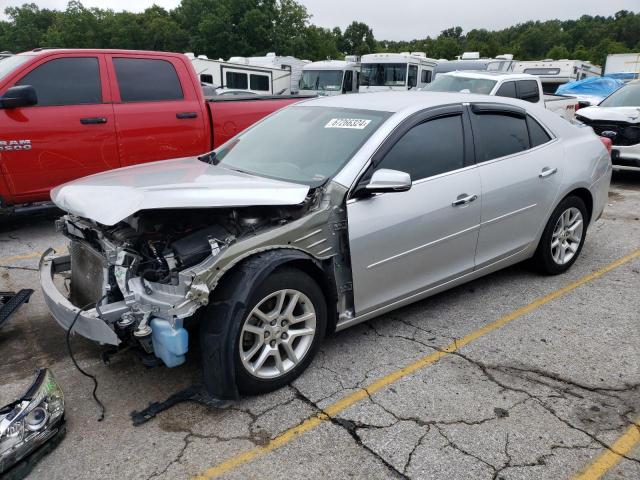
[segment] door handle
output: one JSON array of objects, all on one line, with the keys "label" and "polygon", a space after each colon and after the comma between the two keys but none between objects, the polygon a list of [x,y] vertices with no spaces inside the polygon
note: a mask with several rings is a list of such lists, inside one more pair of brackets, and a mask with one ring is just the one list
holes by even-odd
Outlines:
[{"label": "door handle", "polygon": [[176,113],[176,118],[179,119],[188,119],[197,118],[197,112],[179,112],[181,113]]},{"label": "door handle", "polygon": [[475,194],[471,195],[467,195],[466,193],[462,193],[464,194],[459,195],[456,200],[452,202],[452,206],[459,206],[466,205],[474,201],[479,197]]},{"label": "door handle", "polygon": [[80,121],[81,124],[86,125],[103,124],[107,123],[107,118],[103,117],[88,117],[86,118],[81,118]]},{"label": "door handle", "polygon": [[539,175],[539,178],[545,178],[557,173],[558,169],[557,168],[553,168],[545,167],[541,172]]}]

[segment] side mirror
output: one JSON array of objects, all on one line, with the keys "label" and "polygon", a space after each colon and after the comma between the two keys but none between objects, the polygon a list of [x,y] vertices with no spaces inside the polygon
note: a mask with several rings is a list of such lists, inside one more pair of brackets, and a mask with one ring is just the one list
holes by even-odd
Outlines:
[{"label": "side mirror", "polygon": [[36,105],[38,102],[36,91],[34,87],[29,85],[23,86],[15,86],[7,90],[4,96],[0,97],[0,108],[5,109],[10,109],[31,106]]},{"label": "side mirror", "polygon": [[412,184],[410,175],[408,173],[389,169],[380,169],[374,172],[369,182],[365,187],[365,191],[369,193],[400,192],[407,191],[411,188]]}]

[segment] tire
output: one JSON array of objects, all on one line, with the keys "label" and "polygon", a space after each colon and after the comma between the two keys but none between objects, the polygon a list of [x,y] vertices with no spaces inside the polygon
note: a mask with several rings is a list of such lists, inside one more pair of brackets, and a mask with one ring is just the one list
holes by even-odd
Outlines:
[{"label": "tire", "polygon": [[568,196],[562,200],[552,213],[546,225],[535,253],[532,259],[532,265],[539,272],[548,275],[555,275],[563,273],[569,269],[579,256],[583,247],[587,231],[588,213],[583,200],[576,196]]},{"label": "tire", "polygon": [[[326,300],[318,284],[306,273],[290,267],[283,267],[267,277],[261,284],[253,287],[247,303],[235,317],[234,322],[238,322],[233,354],[236,382],[239,393],[252,395],[264,393],[283,387],[299,376],[308,366],[314,358],[325,335],[327,320]],[[297,301],[294,311],[289,316],[286,309],[296,297]],[[251,366],[256,367],[264,354],[266,359],[261,367],[251,371]],[[301,335],[311,330],[315,333]],[[297,362],[292,361],[292,353]],[[278,304],[283,306],[278,311]],[[279,366],[276,359],[280,359]]]}]

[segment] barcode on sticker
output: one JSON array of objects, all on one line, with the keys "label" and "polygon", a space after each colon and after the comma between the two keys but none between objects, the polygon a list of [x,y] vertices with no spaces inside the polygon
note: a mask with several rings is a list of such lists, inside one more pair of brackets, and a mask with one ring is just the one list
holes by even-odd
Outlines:
[{"label": "barcode on sticker", "polygon": [[355,129],[363,129],[372,121],[365,119],[341,118],[334,118],[329,121],[325,126],[325,128],[332,128]]}]

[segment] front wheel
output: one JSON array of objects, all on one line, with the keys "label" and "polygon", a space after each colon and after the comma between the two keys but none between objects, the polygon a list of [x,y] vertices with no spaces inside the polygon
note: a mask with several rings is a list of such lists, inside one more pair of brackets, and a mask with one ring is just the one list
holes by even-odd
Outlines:
[{"label": "front wheel", "polygon": [[313,359],[325,334],[327,317],[326,304],[322,291],[314,280],[305,273],[296,269],[284,268],[273,273],[254,289],[242,315],[238,317],[241,322],[235,348],[235,366],[238,391],[247,394],[256,394],[271,391],[288,384],[302,373]]},{"label": "front wheel", "polygon": [[544,230],[539,244],[532,261],[537,270],[545,274],[554,275],[567,271],[579,256],[585,241],[587,226],[587,212],[583,200],[575,196],[569,196],[562,200],[552,213]]}]

